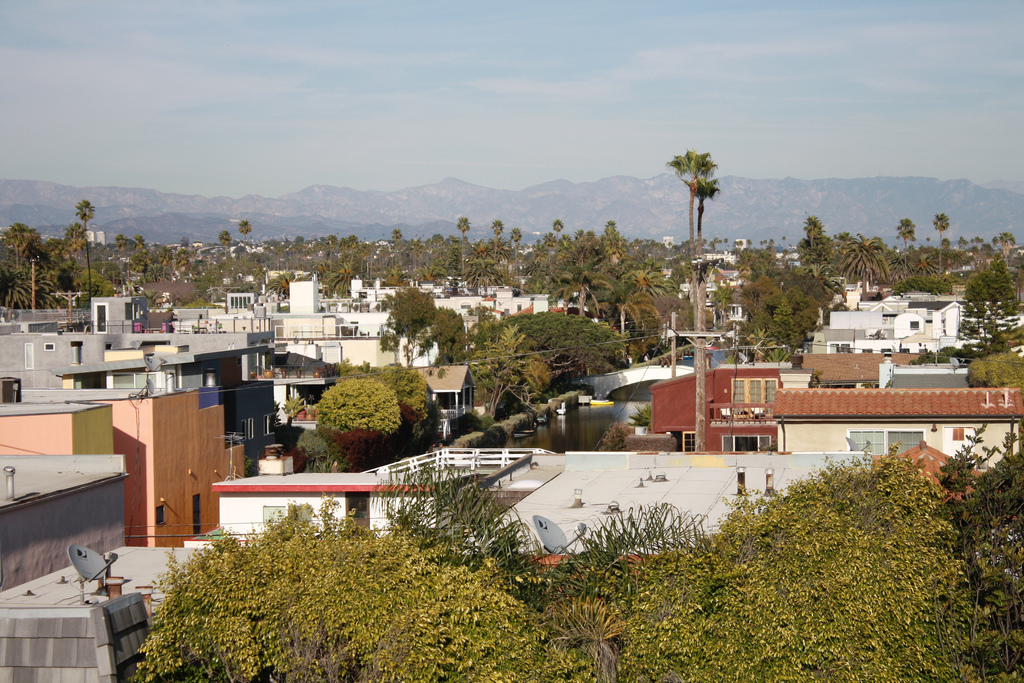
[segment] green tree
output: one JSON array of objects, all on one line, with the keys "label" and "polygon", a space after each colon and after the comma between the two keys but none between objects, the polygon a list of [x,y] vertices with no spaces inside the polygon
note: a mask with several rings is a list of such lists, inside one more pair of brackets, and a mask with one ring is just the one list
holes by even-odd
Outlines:
[{"label": "green tree", "polygon": [[971,341],[970,346],[975,353],[982,356],[1009,350],[1009,335],[1016,326],[1015,320],[1018,309],[1015,288],[1004,261],[998,257],[987,269],[977,272],[967,283],[964,299],[964,318],[961,324],[960,332],[963,337]]},{"label": "green tree", "polygon": [[390,312],[381,335],[381,349],[387,352],[394,352],[397,360],[404,339],[404,353],[407,366],[411,366],[414,359],[433,348],[434,343],[430,333],[436,314],[436,308],[432,296],[427,292],[414,288],[402,287],[394,294],[385,298],[384,306]]},{"label": "green tree", "polygon": [[154,617],[137,680],[147,683],[171,680],[228,682],[261,680],[318,681],[403,681],[421,683],[443,680],[501,681],[506,682],[584,680],[586,670],[580,658],[547,649],[528,609],[504,591],[492,568],[473,569],[434,561],[438,553],[421,549],[409,535],[398,531],[378,536],[342,518],[329,504],[310,516],[295,508],[246,544],[228,537],[193,553],[184,563],[171,562],[162,584],[167,596]]},{"label": "green tree", "polygon": [[232,243],[232,238],[228,230],[223,230],[219,233],[218,240],[222,246],[226,248]]},{"label": "green tree", "polygon": [[834,263],[836,248],[835,241],[826,234],[825,229],[820,219],[816,216],[808,216],[804,225],[805,237],[798,243],[797,247],[802,265],[807,266],[814,264],[828,265]]},{"label": "green tree", "polygon": [[936,604],[944,599],[959,573],[951,546],[951,526],[938,518],[941,500],[938,489],[903,458],[884,457],[872,465],[831,465],[816,475],[791,484],[783,496],[742,498],[713,540],[709,554],[667,553],[648,561],[643,570],[634,610],[627,620],[620,668],[630,681],[825,681],[956,681],[943,653],[936,626]]},{"label": "green tree", "polygon": [[553,383],[590,374],[599,374],[610,371],[619,365],[624,355],[623,338],[605,323],[598,323],[576,316],[564,316],[550,311],[529,315],[517,315],[501,325],[514,325],[526,338],[528,350],[533,351],[550,369]]},{"label": "green tree", "polygon": [[428,399],[428,386],[426,381],[420,373],[413,369],[395,369],[389,368],[382,372],[376,373],[373,378],[391,388],[394,392],[398,401],[412,409],[418,420],[422,420],[427,415]]},{"label": "green tree", "polygon": [[241,219],[238,224],[238,230],[241,235],[246,239],[251,232],[252,228],[251,223],[246,219]]},{"label": "green tree", "polygon": [[1012,350],[986,356],[971,362],[968,369],[968,384],[973,387],[992,387],[996,388],[1013,387],[1024,389],[1024,359]]},{"label": "green tree", "polygon": [[354,378],[339,382],[324,392],[316,407],[318,424],[325,424],[344,432],[356,429],[380,432],[385,435],[390,435],[396,432],[401,425],[401,413],[397,396],[391,388],[374,379]]},{"label": "green tree", "polygon": [[438,308],[429,333],[437,350],[436,365],[444,365],[465,361],[469,355],[469,338],[466,331],[465,320],[460,314],[449,308]]},{"label": "green tree", "polygon": [[16,260],[16,267],[20,268],[23,262],[29,258],[41,252],[42,246],[42,238],[36,230],[22,223],[12,223],[3,233],[3,242],[6,247],[14,251]]}]

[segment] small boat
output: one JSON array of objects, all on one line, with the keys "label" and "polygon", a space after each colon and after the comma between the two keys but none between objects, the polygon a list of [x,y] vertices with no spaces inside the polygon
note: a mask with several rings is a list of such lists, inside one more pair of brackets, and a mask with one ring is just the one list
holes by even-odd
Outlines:
[{"label": "small boat", "polygon": [[593,406],[605,406],[614,405],[614,400],[598,400],[594,399],[596,400],[591,400],[590,405]]},{"label": "small boat", "polygon": [[536,433],[534,429],[530,429],[526,430],[518,431],[513,432],[513,438],[522,438],[526,437],[531,436]]},{"label": "small boat", "polygon": [[545,424],[549,421],[549,416],[546,414],[541,414],[536,417],[536,422],[539,424]]}]

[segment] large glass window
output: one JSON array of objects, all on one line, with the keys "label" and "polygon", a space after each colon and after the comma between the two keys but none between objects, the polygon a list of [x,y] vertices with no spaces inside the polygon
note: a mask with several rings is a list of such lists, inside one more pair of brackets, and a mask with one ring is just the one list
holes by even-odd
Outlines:
[{"label": "large glass window", "polygon": [[900,454],[912,448],[917,447],[924,438],[924,431],[904,431],[890,430],[887,435],[887,443],[890,450],[896,447],[896,453]]},{"label": "large glass window", "polygon": [[883,455],[886,453],[885,444],[885,434],[884,430],[850,430],[849,437],[856,445],[858,450],[861,450],[873,455]]},{"label": "large glass window", "polygon": [[920,430],[850,430],[849,435],[850,439],[854,441],[858,448],[873,455],[887,455],[894,447],[896,453],[900,454],[919,445],[924,439],[924,432]]}]

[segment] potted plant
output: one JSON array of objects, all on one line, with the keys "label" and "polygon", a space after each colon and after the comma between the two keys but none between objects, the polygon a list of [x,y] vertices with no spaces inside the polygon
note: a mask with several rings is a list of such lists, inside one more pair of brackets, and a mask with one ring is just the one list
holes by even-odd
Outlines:
[{"label": "potted plant", "polygon": [[651,403],[643,403],[630,418],[630,423],[635,429],[636,435],[642,435],[646,434],[650,426],[651,420]]}]

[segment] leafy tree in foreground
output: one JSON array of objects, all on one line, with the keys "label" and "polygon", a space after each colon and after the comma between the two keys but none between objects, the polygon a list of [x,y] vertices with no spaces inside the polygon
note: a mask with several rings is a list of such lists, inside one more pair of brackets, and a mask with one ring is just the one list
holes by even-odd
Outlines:
[{"label": "leafy tree in foreground", "polygon": [[162,584],[168,596],[155,615],[137,680],[149,682],[173,680],[251,681],[255,680],[322,681],[385,681],[428,682],[444,680],[531,681],[585,680],[586,663],[577,655],[547,649],[530,610],[501,590],[492,567],[476,570],[439,562],[399,531],[378,537],[336,517],[335,508],[328,504],[308,521],[294,507],[288,517],[270,525],[265,534],[245,544],[228,537],[194,553],[185,563],[172,562]]},{"label": "leafy tree in foreground", "polygon": [[608,372],[617,367],[623,356],[624,347],[622,337],[607,325],[576,316],[566,316],[550,312],[528,315],[518,315],[503,324],[514,325],[525,336],[528,349],[537,353],[537,357],[551,369],[552,383],[579,376]]},{"label": "leafy tree in foreground", "polygon": [[325,391],[316,407],[318,424],[329,425],[341,431],[360,429],[380,432],[386,436],[395,433],[401,425],[401,413],[397,396],[391,388],[374,379],[363,379],[357,378],[342,381]]},{"label": "leafy tree in foreground", "polygon": [[627,621],[620,665],[621,681],[959,681],[943,656],[936,629],[936,605],[956,580],[957,570],[952,554],[952,526],[938,518],[940,491],[904,459],[886,457],[873,464],[860,466],[832,465],[816,476],[790,485],[786,493],[773,498],[741,501],[714,538],[710,554],[669,553],[648,561],[634,612]]}]

